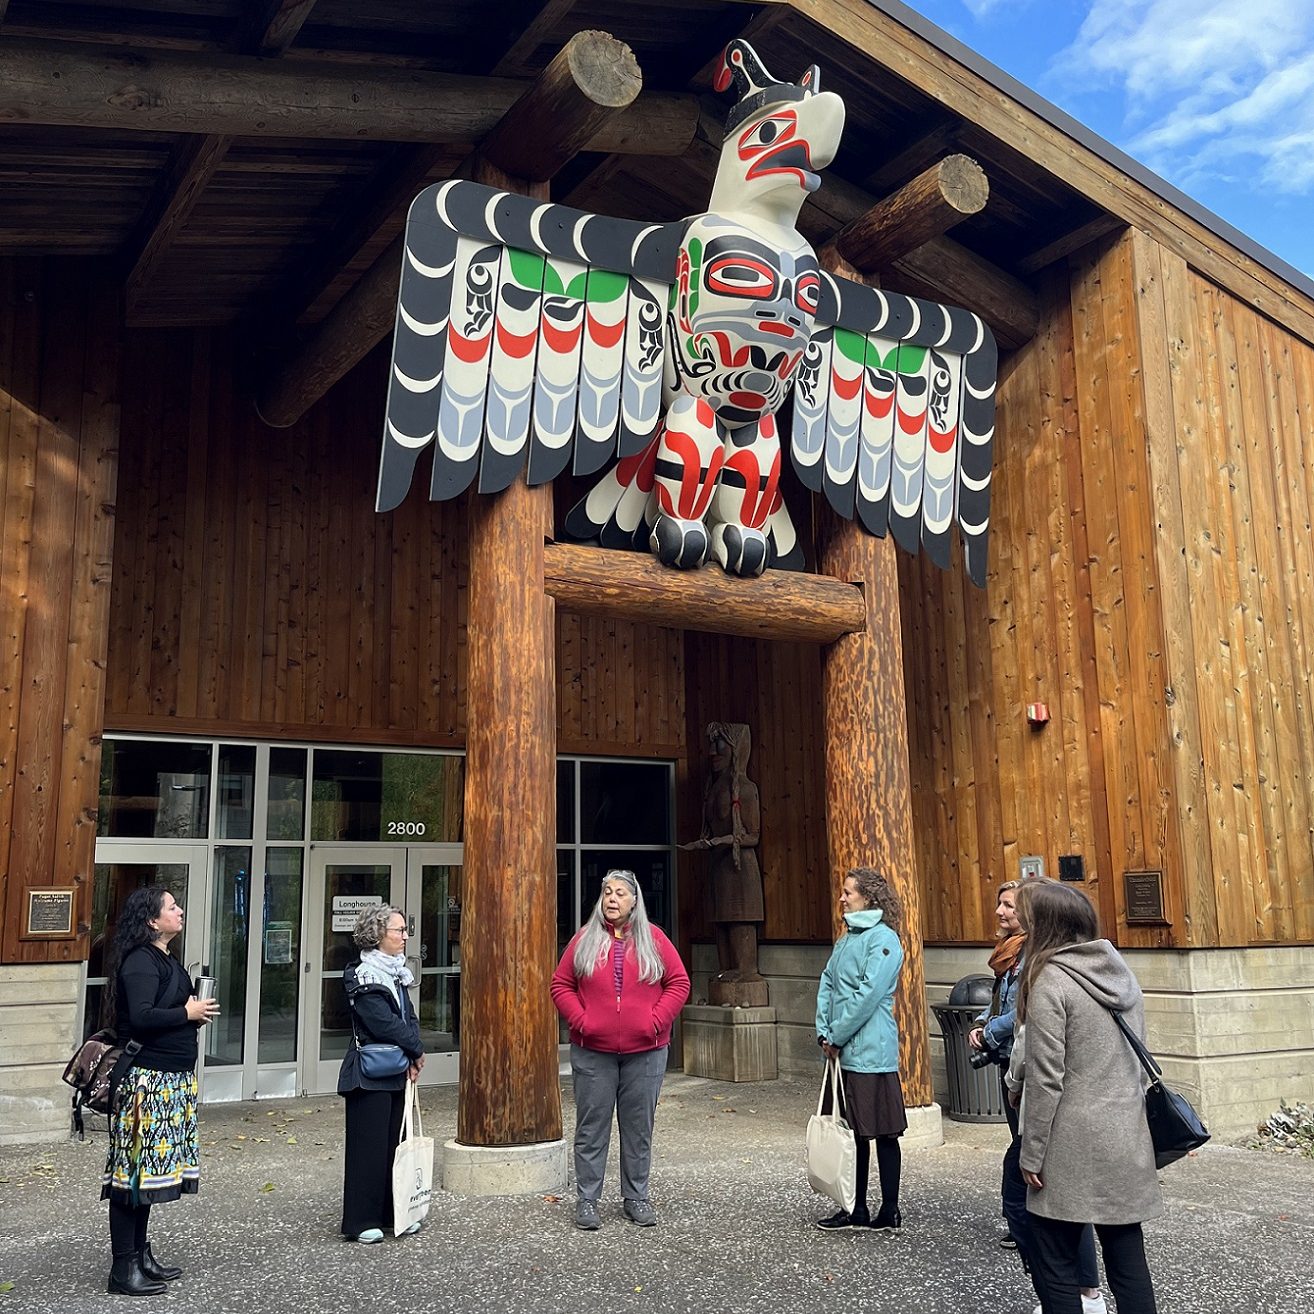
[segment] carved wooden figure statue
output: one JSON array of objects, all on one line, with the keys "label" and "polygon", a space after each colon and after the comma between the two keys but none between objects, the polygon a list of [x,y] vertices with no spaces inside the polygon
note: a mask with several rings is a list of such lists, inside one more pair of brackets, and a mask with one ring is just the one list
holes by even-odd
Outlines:
[{"label": "carved wooden figure statue", "polygon": [[758,971],[758,933],[764,918],[763,886],[757,854],[760,836],[760,813],[758,789],[746,776],[751,744],[750,730],[746,724],[713,722],[706,728],[711,767],[704,794],[703,825],[700,839],[680,847],[688,850],[709,849],[711,911],[721,972],[711,985],[710,1002],[752,1005],[768,1003],[766,983]]},{"label": "carved wooden figure statue", "polygon": [[[794,83],[773,78],[747,43],[736,39],[726,50],[716,89],[736,93],[707,212],[685,220],[651,225],[610,219],[456,180],[432,186],[415,199],[408,220],[377,501],[379,511],[391,510],[406,496],[420,452],[433,446],[431,499],[454,498],[476,483],[480,494],[499,493],[523,473],[532,487],[571,469],[579,476],[607,472],[565,522],[570,536],[614,546],[647,546],[667,565],[690,569],[714,558],[727,572],[752,577],[767,567],[801,568],[804,557],[781,492],[782,454],[787,447],[797,477],[841,516],[949,567],[951,524],[957,520],[972,581],[985,583],[996,358],[991,331],[972,313],[858,284],[823,270],[795,225],[800,208],[837,152],[845,108],[813,65]],[[792,421],[781,407],[793,393]]]}]

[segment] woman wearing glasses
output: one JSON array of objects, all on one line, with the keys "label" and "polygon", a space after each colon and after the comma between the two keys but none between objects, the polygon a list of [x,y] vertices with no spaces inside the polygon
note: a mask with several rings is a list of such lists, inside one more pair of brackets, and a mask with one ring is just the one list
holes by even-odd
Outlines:
[{"label": "woman wearing glasses", "polygon": [[613,1112],[619,1128],[623,1209],[628,1220],[639,1226],[653,1226],[658,1219],[648,1197],[651,1144],[656,1105],[666,1067],[672,1024],[689,995],[690,980],[673,944],[649,919],[634,872],[614,869],[607,872],[597,904],[584,925],[566,947],[550,985],[553,1003],[570,1028],[572,1077],[577,1116],[574,1155],[577,1195],[575,1225],[585,1231],[600,1228],[598,1205],[604,1179]]},{"label": "woman wearing glasses", "polygon": [[[418,1021],[406,990],[415,982],[405,958],[407,935],[405,916],[399,909],[379,904],[363,911],[357,919],[352,936],[361,953],[344,971],[344,982],[354,1034],[340,1068],[338,1091],[346,1100],[346,1126],[342,1234],[365,1245],[378,1242],[393,1224],[391,1173],[405,1107],[406,1083],[416,1081],[424,1063]],[[383,1076],[365,1074],[359,1048],[365,1044],[396,1045],[402,1052],[396,1074]]]}]

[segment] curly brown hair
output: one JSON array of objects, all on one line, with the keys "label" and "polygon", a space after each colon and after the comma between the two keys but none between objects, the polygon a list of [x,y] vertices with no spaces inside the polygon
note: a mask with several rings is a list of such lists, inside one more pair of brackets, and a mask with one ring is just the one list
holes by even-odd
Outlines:
[{"label": "curly brown hair", "polygon": [[897,934],[901,933],[903,924],[903,903],[883,874],[872,868],[861,867],[849,870],[848,877],[854,881],[858,892],[870,907],[877,907],[882,911],[884,923]]}]

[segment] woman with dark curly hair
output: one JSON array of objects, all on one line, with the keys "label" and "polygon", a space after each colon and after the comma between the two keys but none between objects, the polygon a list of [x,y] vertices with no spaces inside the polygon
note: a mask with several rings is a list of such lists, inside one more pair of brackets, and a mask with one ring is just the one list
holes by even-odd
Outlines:
[{"label": "woman with dark curly hair", "polygon": [[[404,912],[392,906],[378,905],[365,909],[357,919],[352,934],[361,956],[344,969],[344,983],[352,1019],[353,1037],[340,1067],[338,1091],[346,1100],[346,1124],[342,1234],[364,1245],[379,1242],[393,1223],[391,1173],[404,1114],[407,1081],[416,1082],[425,1061],[418,1020],[407,992],[415,978],[406,963],[407,924]],[[392,1075],[366,1074],[359,1047],[366,1044],[397,1046],[398,1070]]]},{"label": "woman with dark curly hair", "polygon": [[218,1001],[195,999],[191,979],[167,947],[183,928],[183,909],[164,886],[149,886],[130,893],[119,916],[107,972],[114,987],[106,992],[105,1024],[113,1028],[121,1045],[140,1044],[121,1080],[110,1118],[110,1144],[102,1185],[102,1198],[108,1200],[112,1256],[107,1292],[138,1296],[162,1293],[167,1283],[182,1277],[182,1268],[161,1263],[153,1255],[147,1235],[151,1206],[198,1192],[197,1071],[199,1028],[219,1014]]},{"label": "woman with dark curly hair", "polygon": [[[856,1188],[853,1212],[842,1210],[816,1223],[823,1231],[849,1228],[898,1229],[901,1225],[899,1206],[901,1155],[899,1140],[907,1124],[898,1070],[899,1038],[892,1010],[904,953],[899,939],[903,906],[883,875],[869,868],[856,868],[845,877],[839,902],[847,929],[837,942],[818,987],[816,1022],[817,1040],[827,1057],[840,1060],[845,1115],[854,1132],[856,1144]],[[867,1196],[872,1140],[875,1144],[881,1199],[875,1219],[869,1213]]]}]

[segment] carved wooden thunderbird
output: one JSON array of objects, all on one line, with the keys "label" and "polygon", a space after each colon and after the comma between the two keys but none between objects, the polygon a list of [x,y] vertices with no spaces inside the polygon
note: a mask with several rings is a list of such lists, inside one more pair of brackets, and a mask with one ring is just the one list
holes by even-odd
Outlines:
[{"label": "carved wooden thunderbird", "polygon": [[746,42],[734,41],[726,50],[717,90],[736,89],[708,211],[684,222],[648,226],[599,216],[455,180],[419,194],[409,211],[377,501],[383,512],[405,497],[419,453],[433,445],[431,499],[455,498],[476,481],[479,493],[497,493],[524,472],[533,486],[571,469],[579,476],[607,472],[567,519],[570,534],[614,546],[648,545],[669,566],[697,568],[711,553],[728,572],[752,576],[768,565],[797,568],[803,558],[780,490],[783,403],[794,396],[788,440],[796,475],[842,516],[948,567],[950,524],[957,518],[970,578],[984,585],[997,353],[992,333],[975,314],[857,284],[822,271],[796,226],[799,210],[838,148],[844,117],[843,101],[822,89],[815,65],[796,83],[774,81]]}]

